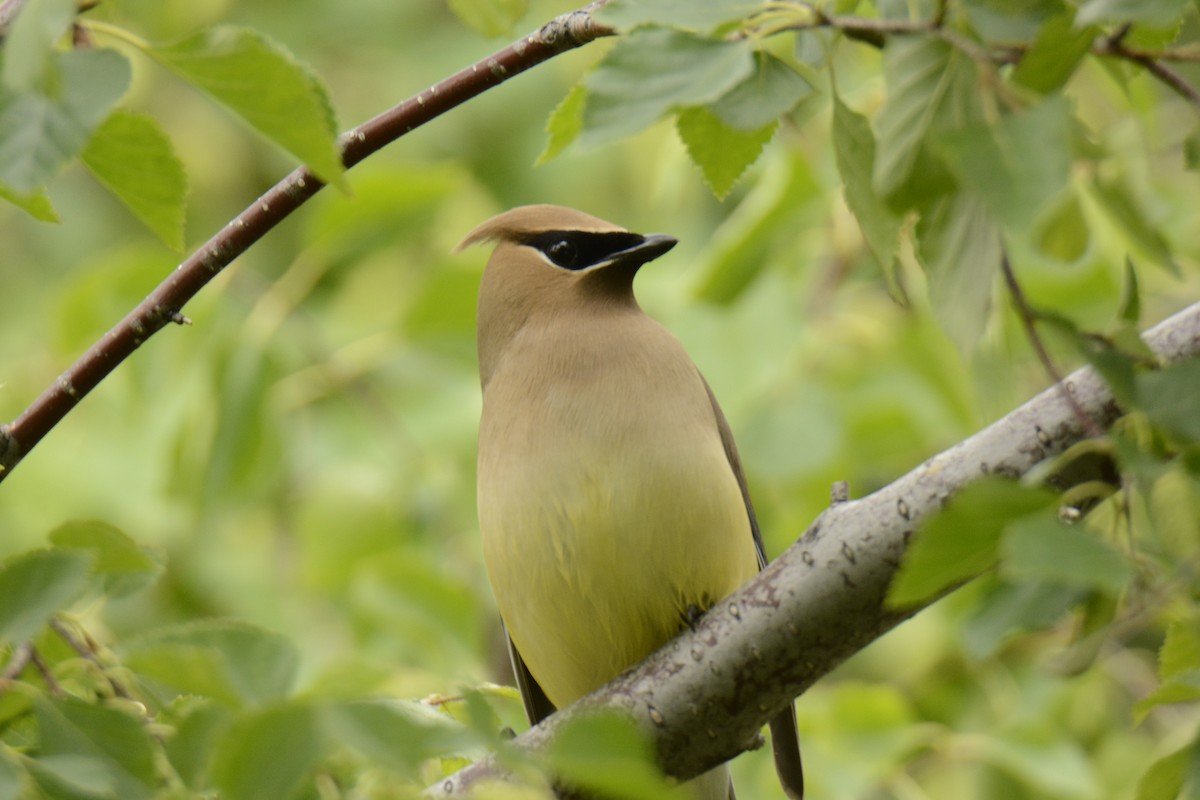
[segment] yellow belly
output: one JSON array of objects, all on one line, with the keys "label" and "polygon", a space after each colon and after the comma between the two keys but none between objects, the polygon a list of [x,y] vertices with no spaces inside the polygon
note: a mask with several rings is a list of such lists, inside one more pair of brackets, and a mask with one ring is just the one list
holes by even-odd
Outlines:
[{"label": "yellow belly", "polygon": [[508,451],[502,455],[489,446],[492,437],[481,435],[478,499],[485,560],[499,608],[516,647],[550,700],[559,708],[602,685],[681,632],[689,609],[704,610],[734,590],[757,572],[757,562],[746,507],[715,428],[699,414],[664,415],[647,426],[635,403],[629,427],[603,432],[544,421],[551,429],[505,439]]}]

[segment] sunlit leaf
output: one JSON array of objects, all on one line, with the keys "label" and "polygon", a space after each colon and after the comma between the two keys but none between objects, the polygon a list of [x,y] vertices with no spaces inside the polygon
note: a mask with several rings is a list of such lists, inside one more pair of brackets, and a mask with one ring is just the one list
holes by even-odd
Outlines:
[{"label": "sunlit leaf", "polygon": [[551,160],[561,153],[565,148],[578,138],[583,129],[583,113],[587,98],[587,92],[582,84],[576,84],[556,107],[547,120],[546,126],[547,142],[543,151],[539,156],[536,163],[540,165]]},{"label": "sunlit leaf", "polygon": [[997,563],[1002,533],[1008,524],[1050,507],[1056,499],[1051,492],[993,478],[973,483],[951,499],[942,510],[925,520],[909,548],[900,569],[889,590],[888,603],[894,607],[913,604],[937,595],[965,580],[976,576]]},{"label": "sunlit leaf", "polygon": [[155,121],[147,116],[117,110],[97,128],[81,154],[82,159],[93,175],[120,199],[132,213],[173,249],[181,250],[183,246],[185,207],[187,184],[185,172],[169,140]]},{"label": "sunlit leaf", "polygon": [[44,189],[38,189],[30,193],[21,194],[0,183],[0,198],[12,204],[21,209],[38,221],[56,223],[61,221],[49,198],[45,193]]},{"label": "sunlit leaf", "polygon": [[1093,27],[1076,25],[1073,13],[1067,12],[1046,21],[1040,28],[1035,39],[1014,70],[1011,77],[1014,82],[1039,92],[1046,93],[1059,89],[1068,81],[1090,49],[1097,32]]},{"label": "sunlit leaf", "polygon": [[653,123],[672,109],[706,104],[715,101],[751,74],[754,68],[754,60],[749,42],[730,42],[705,39],[681,32],[656,29],[641,29],[621,39],[585,81],[588,93],[581,141],[590,145],[633,134]]},{"label": "sunlit leaf", "polygon": [[694,163],[699,166],[709,187],[717,198],[725,197],[741,175],[759,156],[764,146],[774,135],[776,124],[771,122],[760,130],[748,133],[729,127],[715,114],[704,107],[693,107],[679,112],[677,119],[677,131]]},{"label": "sunlit leaf", "polygon": [[1189,772],[1195,773],[1197,769],[1196,764],[1200,759],[1200,748],[1197,741],[1192,741],[1180,748],[1156,760],[1143,774],[1138,783],[1135,800],[1173,800],[1178,797]]},{"label": "sunlit leaf", "polygon": [[1165,639],[1159,653],[1159,675],[1166,680],[1200,668],[1200,618],[1192,616],[1174,622],[1168,627]]},{"label": "sunlit leaf", "polygon": [[325,182],[337,181],[342,171],[335,119],[326,90],[310,69],[280,45],[256,31],[232,26],[216,26],[170,46],[149,48],[148,52],[182,77],[223,104],[268,138],[307,164]]},{"label": "sunlit leaf", "polygon": [[52,614],[69,606],[86,588],[92,562],[90,555],[57,551],[37,550],[17,555],[0,564],[0,633],[0,641],[17,642],[28,640],[44,625]]},{"label": "sunlit leaf", "polygon": [[1136,703],[1133,708],[1134,719],[1139,722],[1145,718],[1149,713],[1159,706],[1200,701],[1200,669],[1194,669],[1188,672],[1176,676]]}]

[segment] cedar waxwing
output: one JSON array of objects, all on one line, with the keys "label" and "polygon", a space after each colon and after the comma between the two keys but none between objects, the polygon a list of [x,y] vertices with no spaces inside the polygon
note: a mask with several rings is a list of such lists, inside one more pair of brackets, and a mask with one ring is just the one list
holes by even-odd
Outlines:
[{"label": "cedar waxwing", "polygon": [[[478,459],[478,510],[486,567],[507,633],[518,684],[532,724],[606,683],[680,633],[702,613],[753,576],[765,563],[762,541],[731,431],[707,384],[678,340],[638,307],[631,285],[640,266],[671,250],[677,240],[665,235],[642,236],[570,208],[539,205],[515,208],[480,225],[459,246],[493,240],[497,244],[483,274],[478,303],[478,351],[483,400]],[[770,722],[777,769],[789,798],[802,796],[802,778],[793,707]],[[686,784],[696,800],[730,800],[735,795],[724,765]]]}]

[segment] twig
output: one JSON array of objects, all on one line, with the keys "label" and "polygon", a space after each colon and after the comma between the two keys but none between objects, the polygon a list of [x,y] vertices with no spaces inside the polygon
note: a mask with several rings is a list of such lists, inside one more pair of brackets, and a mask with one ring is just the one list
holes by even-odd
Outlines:
[{"label": "twig", "polygon": [[1001,269],[1006,285],[1026,332],[1027,336],[1052,383],[1056,386],[1086,432],[1091,436],[1100,436],[1103,431],[1094,419],[1086,411],[1064,383],[1062,374],[1057,368],[1036,329],[1037,315],[1029,304],[1017,280],[1008,255],[1007,248],[1001,246]]},{"label": "twig", "polygon": [[80,641],[68,627],[57,617],[52,617],[50,621],[50,627],[74,650],[82,657],[97,668],[109,684],[115,696],[126,699],[132,699],[130,694],[123,685],[111,676],[107,667],[98,657],[93,641]]},{"label": "twig", "polygon": [[[169,322],[187,323],[180,310],[227,265],[319,191],[325,185],[305,167],[300,167],[253,203],[187,259],[145,299],[54,382],[14,422],[0,427],[0,482],[9,475],[23,457],[91,391],[126,358]],[[583,8],[560,16],[510,46],[461,71],[341,136],[343,165],[348,169],[389,143],[490,88],[554,56],[614,32],[596,22],[591,14],[608,0],[596,0]]]},{"label": "twig", "polygon": [[24,670],[29,663],[33,652],[33,644],[27,641],[19,644],[14,648],[13,654],[9,662],[0,673],[0,695],[7,688],[6,684],[16,679]]},{"label": "twig", "polygon": [[9,27],[18,14],[19,15],[23,7],[27,4],[28,0],[3,0],[0,4],[0,40],[6,35]]},{"label": "twig", "polygon": [[63,695],[64,691],[49,667],[35,648],[30,646],[30,660],[45,682],[50,692],[55,695]]}]

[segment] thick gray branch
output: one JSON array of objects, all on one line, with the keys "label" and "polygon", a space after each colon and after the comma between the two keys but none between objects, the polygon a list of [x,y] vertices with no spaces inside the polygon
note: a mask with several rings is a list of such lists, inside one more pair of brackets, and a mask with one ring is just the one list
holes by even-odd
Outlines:
[{"label": "thick gray branch", "polygon": [[[697,629],[683,635],[608,685],[515,739],[517,746],[541,749],[566,718],[593,708],[621,709],[639,721],[654,737],[666,772],[684,778],[694,776],[754,746],[761,727],[781,708],[854,653],[920,609],[898,612],[885,607],[884,598],[919,519],[939,510],[949,497],[985,475],[1019,476],[1086,437],[1079,418],[1058,387],[1051,387],[991,426],[928,461],[890,485],[865,498],[838,504],[824,511],[797,542],[753,580],[706,615]],[[1161,323],[1144,335],[1149,345],[1167,361],[1200,356],[1200,304],[1196,304]],[[1069,375],[1063,383],[1076,402],[1098,423],[1108,427],[1121,413],[1107,388],[1090,367]],[[460,797],[473,782],[502,774],[493,762],[484,759],[427,790],[434,797]]]}]

